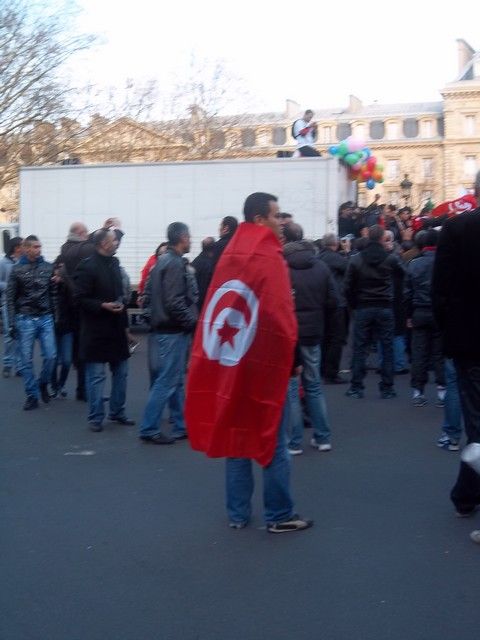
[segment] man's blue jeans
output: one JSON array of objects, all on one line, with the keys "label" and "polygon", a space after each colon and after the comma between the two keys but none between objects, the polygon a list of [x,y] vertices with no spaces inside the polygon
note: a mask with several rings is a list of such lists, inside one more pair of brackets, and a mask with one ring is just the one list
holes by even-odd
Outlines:
[{"label": "man's blue jeans", "polygon": [[383,355],[381,363],[381,379],[379,386],[381,391],[388,391],[393,390],[393,357],[394,319],[393,310],[389,308],[374,307],[370,308],[360,308],[355,311],[354,326],[354,338],[352,372],[351,389],[356,391],[364,389],[363,381],[366,374],[366,359],[373,336],[378,336]]},{"label": "man's blue jeans", "polygon": [[[287,440],[286,433],[289,420],[290,409],[287,395],[277,436],[277,443],[273,459],[269,465],[263,468],[263,488],[264,518],[267,523],[281,522],[289,520],[293,514],[293,502],[290,492],[290,456],[287,449]],[[252,460],[241,458],[226,458],[226,504],[228,516],[231,522],[241,523],[250,521],[251,516],[251,501],[254,489],[254,481],[252,465]]]},{"label": "man's blue jeans", "polygon": [[[73,348],[73,333],[66,333],[61,335],[56,335],[57,353],[57,358],[53,369],[51,382],[54,390],[59,390],[63,388],[66,382],[72,364]],[[60,367],[60,374],[58,375],[57,367]]]},{"label": "man's blue jeans", "polygon": [[[107,363],[101,362],[85,362],[85,368],[87,397],[89,404],[89,410],[88,421],[97,424],[101,424],[105,416],[104,405],[104,389],[106,377],[105,367]],[[126,391],[128,371],[128,360],[109,363],[112,376],[111,383],[109,414],[111,418],[125,418],[125,411]]]},{"label": "man's blue jeans", "polygon": [[15,369],[15,371],[20,371],[21,367],[21,356],[19,342],[8,335],[9,326],[7,306],[5,302],[1,307],[2,313],[2,322],[4,338],[3,343],[3,367],[7,369]]},{"label": "man's blue jeans", "polygon": [[304,423],[302,409],[299,392],[300,391],[299,376],[290,378],[288,389],[288,397],[290,409],[290,414],[288,434],[288,448],[301,448],[304,429]]},{"label": "man's blue jeans", "polygon": [[[39,384],[48,384],[50,380],[56,357],[56,350],[53,315],[47,314],[40,316],[31,316],[23,314],[17,314],[15,320],[15,326],[18,332],[18,339],[20,347],[21,359],[21,372],[27,396],[32,397],[39,398]],[[33,357],[34,345],[37,338],[40,342],[42,361],[42,368],[38,381],[35,379],[33,367]]]},{"label": "man's blue jeans", "polygon": [[457,375],[453,360],[445,359],[445,366],[446,392],[444,411],[444,423],[442,429],[449,437],[452,440],[459,441],[462,434],[462,413],[459,393],[457,381]]},{"label": "man's blue jeans", "polygon": [[[395,335],[393,340],[394,362],[394,372],[397,373],[406,369],[407,369],[407,365],[406,342],[405,335]],[[381,362],[383,357],[383,353],[381,343],[377,343],[379,356],[380,356],[378,368],[381,369]]]},{"label": "man's blue jeans", "polygon": [[160,424],[163,412],[168,403],[174,425],[172,436],[179,436],[186,433],[186,429],[183,412],[184,408],[184,382],[186,367],[186,359],[191,336],[184,333],[176,333],[170,334],[154,333],[149,336],[149,359],[154,381],[151,386],[140,429],[140,436],[153,436],[161,432]]},{"label": "man's blue jeans", "polygon": [[321,349],[320,345],[313,345],[311,346],[300,346],[302,362],[303,367],[301,376],[305,397],[306,406],[312,425],[314,438],[318,444],[329,443],[331,433],[328,418],[325,398],[322,387],[320,374],[321,364]]}]

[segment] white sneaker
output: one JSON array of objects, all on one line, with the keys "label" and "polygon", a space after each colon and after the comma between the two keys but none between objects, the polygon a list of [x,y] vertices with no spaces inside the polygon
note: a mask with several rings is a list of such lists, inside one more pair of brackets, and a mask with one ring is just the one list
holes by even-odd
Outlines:
[{"label": "white sneaker", "polygon": [[290,447],[287,449],[290,455],[295,456],[303,454],[303,449],[302,449],[299,447]]},{"label": "white sneaker", "polygon": [[313,437],[310,442],[311,446],[321,452],[326,452],[331,451],[332,447],[330,443],[321,443],[321,444],[316,441]]},{"label": "white sneaker", "polygon": [[471,532],[470,537],[472,541],[478,544],[480,544],[480,530],[475,530]]}]

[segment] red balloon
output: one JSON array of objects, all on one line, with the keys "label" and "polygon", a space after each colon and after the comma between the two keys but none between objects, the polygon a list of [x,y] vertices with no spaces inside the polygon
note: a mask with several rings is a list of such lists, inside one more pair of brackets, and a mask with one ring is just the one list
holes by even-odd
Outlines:
[{"label": "red balloon", "polygon": [[366,164],[369,171],[373,172],[375,169],[375,165],[376,167],[377,160],[375,156],[370,156],[372,157],[369,157]]},{"label": "red balloon", "polygon": [[362,172],[362,178],[365,180],[367,180],[371,178],[372,176],[372,172],[369,170],[367,170]]}]

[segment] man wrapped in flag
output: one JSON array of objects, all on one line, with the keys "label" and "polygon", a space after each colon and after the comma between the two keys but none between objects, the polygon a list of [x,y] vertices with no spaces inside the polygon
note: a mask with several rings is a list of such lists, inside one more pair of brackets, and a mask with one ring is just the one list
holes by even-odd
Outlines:
[{"label": "man wrapped in flag", "polygon": [[226,480],[227,510],[231,527],[237,529],[245,527],[251,519],[251,500],[254,487],[252,459],[263,465],[264,497],[264,513],[268,532],[275,533],[303,530],[314,523],[295,514],[290,491],[290,461],[287,449],[286,431],[289,418],[287,387],[293,369],[297,330],[288,272],[283,257],[279,237],[281,232],[279,207],[276,196],[264,193],[253,193],[246,199],[244,207],[245,222],[240,225],[217,265],[203,308],[195,335],[188,378],[185,414],[189,439],[193,449],[204,452],[211,457],[226,457]]}]

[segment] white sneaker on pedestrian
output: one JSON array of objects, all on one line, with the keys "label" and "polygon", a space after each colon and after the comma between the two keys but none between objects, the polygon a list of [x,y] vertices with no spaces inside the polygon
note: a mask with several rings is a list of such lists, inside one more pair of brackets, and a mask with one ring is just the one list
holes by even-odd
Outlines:
[{"label": "white sneaker on pedestrian", "polygon": [[311,446],[321,452],[326,452],[331,451],[332,447],[330,443],[326,443],[326,442],[322,443],[318,443],[315,439],[316,438],[312,438],[310,442]]},{"label": "white sneaker on pedestrian", "polygon": [[288,449],[287,449],[290,454],[290,455],[295,456],[303,454],[303,449],[302,449],[299,447],[288,447]]},{"label": "white sneaker on pedestrian", "polygon": [[470,537],[472,541],[478,544],[480,544],[480,530],[475,530],[471,532]]}]

